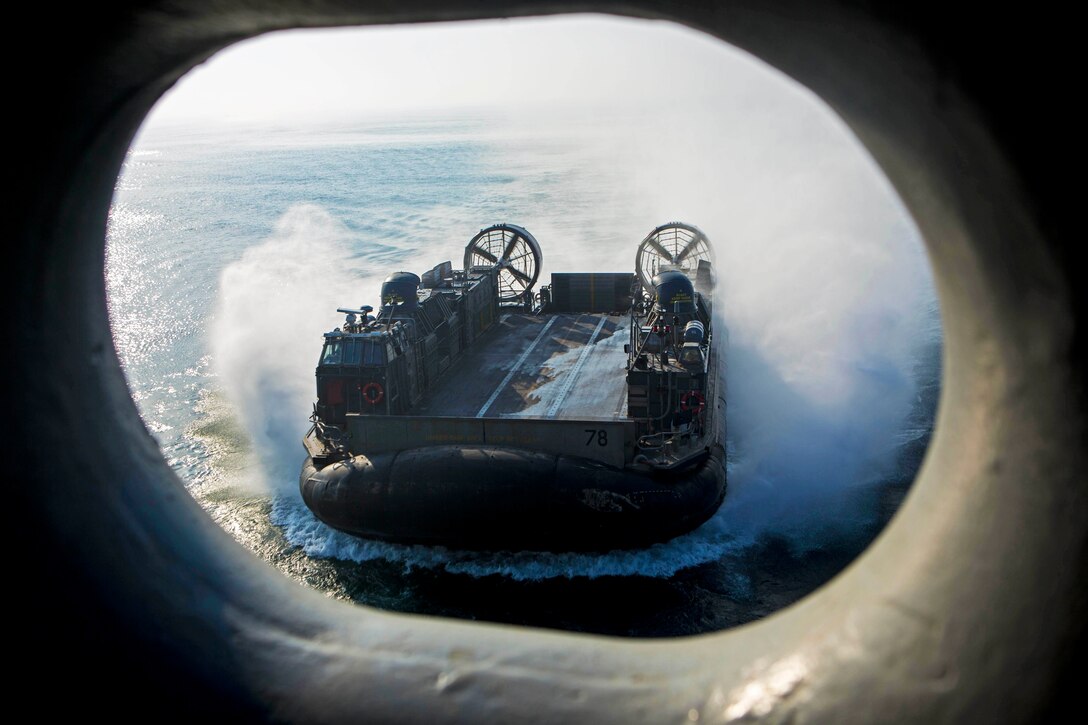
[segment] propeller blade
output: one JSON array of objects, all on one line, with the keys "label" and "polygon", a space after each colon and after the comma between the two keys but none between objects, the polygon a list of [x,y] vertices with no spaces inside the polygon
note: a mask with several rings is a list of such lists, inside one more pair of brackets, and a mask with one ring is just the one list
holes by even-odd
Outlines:
[{"label": "propeller blade", "polygon": [[485,249],[480,247],[473,247],[473,254],[478,255],[489,261],[492,264],[496,264],[500,261],[495,256]]},{"label": "propeller blade", "polygon": [[676,258],[676,263],[681,263],[698,247],[699,239],[693,237]]},{"label": "propeller blade", "polygon": [[516,233],[512,233],[512,236],[505,248],[501,259],[507,260],[510,256],[517,244],[520,238]]},{"label": "propeller blade", "polygon": [[534,255],[530,250],[526,252],[517,256],[507,259],[507,263],[511,264],[517,261]]},{"label": "propeller blade", "polygon": [[647,240],[648,245],[658,253],[663,258],[668,262],[672,262],[673,257],[659,242],[656,238],[651,238]]},{"label": "propeller blade", "polygon": [[532,278],[521,271],[512,267],[510,267],[505,270],[512,274],[512,275],[521,280],[527,285],[532,285]]}]

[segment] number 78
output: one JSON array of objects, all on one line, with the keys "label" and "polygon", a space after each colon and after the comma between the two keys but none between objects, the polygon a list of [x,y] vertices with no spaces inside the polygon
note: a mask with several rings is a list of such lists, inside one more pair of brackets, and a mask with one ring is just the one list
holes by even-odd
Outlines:
[{"label": "number 78", "polygon": [[590,446],[593,442],[595,438],[598,445],[603,447],[608,445],[607,429],[584,429],[584,432],[588,433],[589,435],[585,444],[586,446]]}]

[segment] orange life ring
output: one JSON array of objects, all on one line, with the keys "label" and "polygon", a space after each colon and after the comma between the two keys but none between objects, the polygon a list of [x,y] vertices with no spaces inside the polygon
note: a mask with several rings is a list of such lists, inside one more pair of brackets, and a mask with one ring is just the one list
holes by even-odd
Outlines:
[{"label": "orange life ring", "polygon": [[[692,390],[683,395],[680,402],[680,409],[686,412],[689,411],[695,414],[701,413],[705,408],[705,400],[703,396],[700,392]],[[691,399],[695,399],[695,404],[691,405]]]},{"label": "orange life ring", "polygon": [[384,397],[384,390],[380,384],[372,381],[363,386],[361,390],[364,400],[371,405],[376,405],[381,402]]}]

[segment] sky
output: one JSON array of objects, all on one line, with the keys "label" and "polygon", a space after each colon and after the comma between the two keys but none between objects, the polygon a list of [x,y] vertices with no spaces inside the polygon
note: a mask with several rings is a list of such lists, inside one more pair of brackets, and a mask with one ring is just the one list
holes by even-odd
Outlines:
[{"label": "sky", "polygon": [[384,27],[283,31],[236,43],[188,73],[159,103],[152,118],[158,122],[214,120],[218,123],[325,120],[432,109],[501,110],[512,112],[582,104],[640,106],[650,103],[700,103],[721,93],[723,84],[738,94],[765,81],[769,67],[745,53],[700,32],[667,22],[584,15]]}]

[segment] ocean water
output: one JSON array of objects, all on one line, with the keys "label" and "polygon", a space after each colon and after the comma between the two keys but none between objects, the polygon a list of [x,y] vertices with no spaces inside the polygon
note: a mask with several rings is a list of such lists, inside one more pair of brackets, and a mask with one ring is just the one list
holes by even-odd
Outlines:
[{"label": "ocean water", "polygon": [[[898,508],[922,460],[933,424],[940,383],[941,322],[918,232],[880,172],[840,122],[814,100],[753,97],[707,107],[659,109],[649,118],[631,109],[578,109],[527,118],[514,113],[449,113],[349,120],[303,127],[148,125],[127,157],[109,216],[106,280],[116,348],[144,422],[188,490],[238,541],[294,579],[339,599],[399,611],[629,636],[674,636],[724,629],[767,615],[816,590],[865,549]],[[363,541],[333,531],[313,518],[300,500],[296,486],[322,333],[340,323],[336,306],[374,304],[380,279],[393,270],[423,271],[448,258],[457,265],[468,240],[482,227],[505,220],[529,228],[544,249],[543,281],[551,271],[630,271],[637,245],[651,228],[675,219],[702,227],[714,244],[718,268],[717,314],[728,328],[729,490],[720,512],[695,532],[644,550],[598,554],[476,553]]]}]

